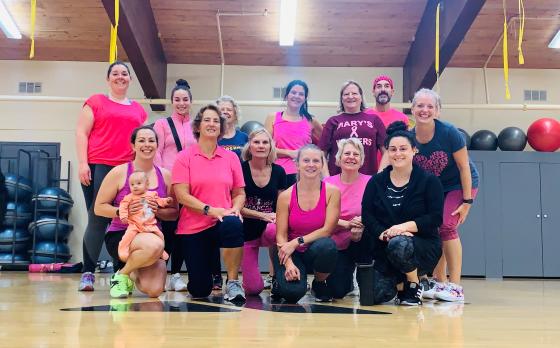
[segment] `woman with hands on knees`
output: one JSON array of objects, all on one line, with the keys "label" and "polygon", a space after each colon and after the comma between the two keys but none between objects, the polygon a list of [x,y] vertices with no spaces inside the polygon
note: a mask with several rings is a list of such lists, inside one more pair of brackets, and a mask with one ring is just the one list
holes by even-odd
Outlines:
[{"label": "woman with hands on knees", "polygon": [[299,149],[296,159],[298,179],[296,183],[285,191],[281,193],[278,199],[276,219],[277,229],[276,237],[278,253],[274,255],[273,261],[275,276],[273,280],[272,295],[294,303],[300,300],[307,291],[307,274],[313,272],[315,276],[312,285],[312,290],[317,301],[331,301],[333,297],[328,282],[329,275],[335,270],[337,261],[337,251],[336,244],[330,237],[337,224],[340,210],[340,191],[334,186],[322,181],[323,155],[320,149],[312,143]]},{"label": "woman with hands on knees", "polygon": [[[130,139],[135,155],[133,161],[115,167],[107,174],[100,187],[95,203],[95,214],[99,216],[112,219],[107,232],[98,230],[97,233],[104,234],[107,250],[112,257],[117,271],[111,278],[111,284],[110,293],[112,297],[119,298],[128,297],[132,292],[135,286],[142,292],[151,297],[157,297],[163,292],[167,273],[165,263],[162,258],[164,254],[164,240],[153,233],[140,233],[134,236],[128,247],[128,257],[119,254],[119,245],[125,236],[128,224],[121,221],[119,207],[122,200],[131,193],[130,178],[137,171],[143,172],[147,181],[147,187],[149,192],[156,192],[158,197],[165,198],[172,197],[171,184],[171,173],[164,168],[159,168],[153,164],[158,142],[157,136],[151,127],[143,126],[134,130]],[[146,210],[146,203],[159,220],[172,220],[177,218],[177,209],[175,205],[160,209],[155,199],[148,199],[145,203],[136,198],[129,203],[127,212],[123,212],[123,216],[134,216]]]},{"label": "woman with hands on knees", "polygon": [[224,296],[226,300],[234,302],[245,300],[245,294],[238,278],[238,272],[242,257],[244,240],[242,220],[240,212],[245,203],[244,180],[240,161],[236,154],[219,146],[218,141],[225,131],[225,121],[216,105],[208,105],[201,108],[193,122],[193,133],[198,142],[185,151],[179,153],[172,172],[174,189],[178,202],[182,204],[177,234],[184,235],[182,242],[188,273],[188,290],[193,298],[201,298],[209,296],[213,287],[213,267],[217,253],[222,248],[228,279]]},{"label": "woman with hands on knees", "polygon": [[338,257],[335,271],[330,275],[327,283],[334,298],[341,298],[353,290],[353,275],[355,268],[353,246],[361,240],[364,228],[361,216],[362,211],[360,203],[366,186],[371,176],[360,173],[359,169],[364,164],[364,147],[358,138],[339,139],[336,157],[336,165],[341,168],[341,173],[326,178],[325,182],[338,187],[341,193],[341,200],[340,215],[337,226],[331,237],[335,241],[338,251]]},{"label": "woman with hands on knees", "polygon": [[[452,124],[438,120],[441,108],[441,100],[437,93],[429,89],[421,89],[415,93],[412,104],[412,112],[416,122],[413,132],[418,143],[418,153],[413,160],[416,164],[439,178],[445,194],[444,205],[443,222],[439,230],[443,245],[443,255],[433,273],[434,281],[423,280],[424,298],[433,298],[444,301],[459,302],[464,301],[464,291],[460,284],[462,264],[462,247],[458,232],[458,228],[466,219],[477,193],[478,181],[479,176],[476,167],[469,157],[465,141],[460,132]],[[449,282],[447,282],[447,269],[449,273]]]},{"label": "woman with hands on knees", "polygon": [[405,305],[416,306],[421,304],[422,293],[419,277],[432,271],[441,256],[441,242],[438,229],[442,222],[443,208],[443,192],[441,184],[437,177],[425,171],[413,163],[413,158],[417,149],[414,136],[400,120],[391,124],[388,129],[385,144],[390,165],[371,179],[367,185],[362,202],[362,219],[367,237],[363,241],[372,243],[372,255],[375,262],[373,266],[373,293],[374,305],[389,301],[397,295],[396,302]]},{"label": "woman with hands on knees", "polygon": [[120,61],[116,61],[109,66],[106,79],[110,91],[106,94],[96,94],[88,98],[84,104],[80,113],[76,130],[76,149],[79,162],[79,176],[88,213],[88,221],[83,240],[83,272],[79,286],[79,291],[93,291],[95,279],[94,273],[103,243],[103,236],[110,219],[94,214],[94,204],[102,182],[111,169],[133,159],[133,152],[129,144],[129,137],[133,130],[143,124],[147,119],[147,113],[141,105],[127,98],[127,93],[131,80],[130,72],[128,66]]},{"label": "woman with hands on knees", "polygon": [[[246,203],[242,210],[245,242],[242,262],[243,286],[248,295],[258,295],[265,287],[259,269],[258,261],[259,257],[259,247],[268,247],[270,255],[275,252],[276,232],[276,208],[278,195],[286,188],[286,174],[282,167],[273,163],[276,158],[275,146],[270,134],[263,128],[250,133],[249,141],[243,149],[242,156],[245,160],[242,165],[245,182]],[[273,270],[269,276],[273,276]]]}]

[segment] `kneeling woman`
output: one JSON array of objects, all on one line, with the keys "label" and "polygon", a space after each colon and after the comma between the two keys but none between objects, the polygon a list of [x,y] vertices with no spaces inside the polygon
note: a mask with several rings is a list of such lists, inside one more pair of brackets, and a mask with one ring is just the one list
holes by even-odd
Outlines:
[{"label": "kneeling woman", "polygon": [[297,175],[297,182],[279,195],[277,206],[277,232],[276,239],[278,247],[278,253],[274,255],[273,261],[275,277],[273,281],[272,292],[273,296],[284,298],[287,302],[296,302],[304,296],[307,290],[307,274],[314,271],[315,277],[311,286],[317,301],[331,301],[333,297],[327,283],[328,276],[335,270],[337,259],[337,250],[335,242],[329,238],[337,225],[340,209],[340,191],[334,186],[322,181],[321,172],[324,164],[321,150],[313,144],[302,146],[296,155]]},{"label": "kneeling woman", "polygon": [[387,131],[388,136],[385,141],[390,165],[371,179],[366,188],[362,202],[362,219],[367,237],[373,244],[374,271],[373,295],[375,304],[386,302],[397,296],[397,303],[405,305],[421,305],[421,292],[418,277],[433,271],[441,255],[441,242],[437,228],[442,224],[443,206],[443,190],[438,178],[413,164],[413,157],[417,149],[413,134],[407,131],[406,125],[399,121],[390,125]]},{"label": "kneeling woman", "polygon": [[213,286],[213,267],[222,247],[228,278],[224,298],[230,301],[245,301],[245,295],[238,277],[238,273],[242,256],[244,240],[240,211],[245,204],[244,181],[240,162],[236,154],[218,146],[218,140],[224,135],[225,121],[216,105],[208,105],[201,108],[193,121],[192,129],[197,142],[188,149],[179,153],[172,171],[174,190],[178,201],[182,205],[177,234],[184,235],[182,242],[188,273],[188,290],[193,298],[207,297],[211,293]]},{"label": "kneeling woman", "polygon": [[[131,191],[128,183],[130,175],[135,171],[142,171],[146,173],[149,182],[148,190],[157,192],[161,198],[171,196],[171,173],[165,169],[154,166],[154,160],[158,142],[156,134],[150,126],[142,126],[134,130],[131,137],[131,141],[135,156],[132,162],[122,164],[112,169],[103,180],[96,199],[94,209],[96,215],[113,219],[105,235],[105,241],[108,252],[112,257],[118,270],[112,277],[110,293],[112,297],[121,298],[131,295],[135,282],[137,289],[151,297],[157,297],[163,292],[167,273],[165,263],[161,258],[164,251],[164,241],[153,233],[142,233],[135,236],[130,245],[128,258],[125,263],[119,258],[118,246],[128,226],[120,221],[118,208],[121,201]],[[149,203],[157,218],[165,220],[172,220],[177,218],[177,207],[159,208],[156,202]],[[129,206],[128,214],[134,214],[143,209],[143,203],[135,199]]]},{"label": "kneeling woman", "polygon": [[245,206],[242,210],[245,240],[242,263],[243,287],[248,295],[258,295],[264,288],[264,283],[259,270],[258,260],[260,247],[274,247],[276,240],[276,204],[279,193],[286,189],[286,173],[282,167],[274,163],[276,156],[275,146],[270,133],[263,128],[250,133],[249,141],[242,150],[242,156],[245,161],[242,165],[245,183],[246,201]]}]

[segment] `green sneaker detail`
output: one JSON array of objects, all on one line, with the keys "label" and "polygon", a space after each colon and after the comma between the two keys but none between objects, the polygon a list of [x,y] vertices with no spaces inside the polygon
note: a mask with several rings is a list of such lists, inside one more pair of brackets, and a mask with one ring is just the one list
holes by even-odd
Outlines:
[{"label": "green sneaker detail", "polygon": [[128,297],[130,292],[129,289],[129,282],[131,282],[130,278],[126,275],[116,273],[111,277],[110,288],[110,293],[111,297],[116,298],[124,298]]}]

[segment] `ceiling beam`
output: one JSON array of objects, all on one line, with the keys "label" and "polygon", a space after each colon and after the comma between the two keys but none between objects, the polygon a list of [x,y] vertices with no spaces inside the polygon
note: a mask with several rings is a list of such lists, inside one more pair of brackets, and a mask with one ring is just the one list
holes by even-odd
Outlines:
[{"label": "ceiling beam", "polygon": [[[435,61],[435,31],[436,11],[438,0],[429,0],[417,29],[416,35],[408,53],[403,70],[403,100],[410,101],[417,90],[421,88],[431,88],[436,84]],[[480,11],[486,0],[440,0],[441,4],[440,11],[440,76],[457,49]]]},{"label": "ceiling beam", "polygon": [[[146,98],[165,99],[167,74],[167,63],[162,44],[159,38],[158,30],[151,5],[149,0],[120,0],[120,6],[118,34],[119,39],[129,59],[136,76],[144,92]],[[112,23],[114,24],[114,0],[102,0],[105,9]],[[165,105],[151,105],[152,110],[157,111],[165,111]]]}]

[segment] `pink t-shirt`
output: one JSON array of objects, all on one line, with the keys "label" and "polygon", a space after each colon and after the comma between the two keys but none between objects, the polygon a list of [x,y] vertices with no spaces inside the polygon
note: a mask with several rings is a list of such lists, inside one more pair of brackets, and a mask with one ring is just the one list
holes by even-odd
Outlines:
[{"label": "pink t-shirt", "polygon": [[[300,120],[295,122],[287,121],[282,118],[282,112],[277,112],[276,115],[273,126],[273,138],[276,143],[276,147],[283,149],[296,150],[312,142],[312,125],[303,115]],[[295,174],[297,170],[295,163],[292,158],[286,157],[280,157],[274,162],[278,165],[282,166],[287,174]]]},{"label": "pink t-shirt", "polygon": [[130,138],[133,130],[143,124],[147,119],[147,114],[143,107],[136,102],[132,101],[130,105],[125,105],[117,103],[109,99],[106,95],[100,94],[96,94],[87,99],[84,105],[88,105],[92,109],[94,118],[93,125],[88,140],[88,146],[87,153],[88,163],[115,166],[125,163],[133,159],[133,152],[130,142]]},{"label": "pink t-shirt", "polygon": [[[363,195],[366,187],[371,177],[370,175],[366,175],[359,173],[359,177],[351,184],[346,184],[341,181],[340,174],[325,178],[324,181],[333,185],[339,188],[341,193],[341,203],[339,219],[347,220],[348,221],[357,216],[361,216],[361,204]],[[337,226],[331,237],[335,242],[338,250],[343,250],[347,249],[350,243],[351,232],[342,228]]]},{"label": "pink t-shirt", "polygon": [[[369,114],[376,115],[380,118],[386,129],[392,123],[397,121],[401,121],[405,123],[410,128],[409,118],[403,113],[396,110],[392,108],[387,111],[383,112],[378,111],[373,108],[367,108],[364,112]],[[380,150],[378,153],[378,163],[380,163],[382,155]]]},{"label": "pink t-shirt", "polygon": [[[228,209],[232,207],[232,201],[231,190],[245,186],[241,165],[239,159],[235,153],[224,149],[218,145],[213,157],[209,158],[201,152],[199,144],[195,144],[186,150],[180,152],[177,156],[172,172],[172,184],[184,183],[189,185],[190,194],[194,196],[202,202],[212,207],[218,207]],[[207,216],[183,206],[180,213],[177,234],[195,234],[216,225],[217,219]]]},{"label": "pink t-shirt", "polygon": [[[154,125],[154,129],[158,137],[158,149],[153,163],[158,166],[163,167],[171,171],[175,162],[178,153],[175,141],[167,120],[167,118],[161,118],[156,121]],[[189,118],[174,113],[171,117],[174,124],[183,150],[187,149],[196,143]]]}]

